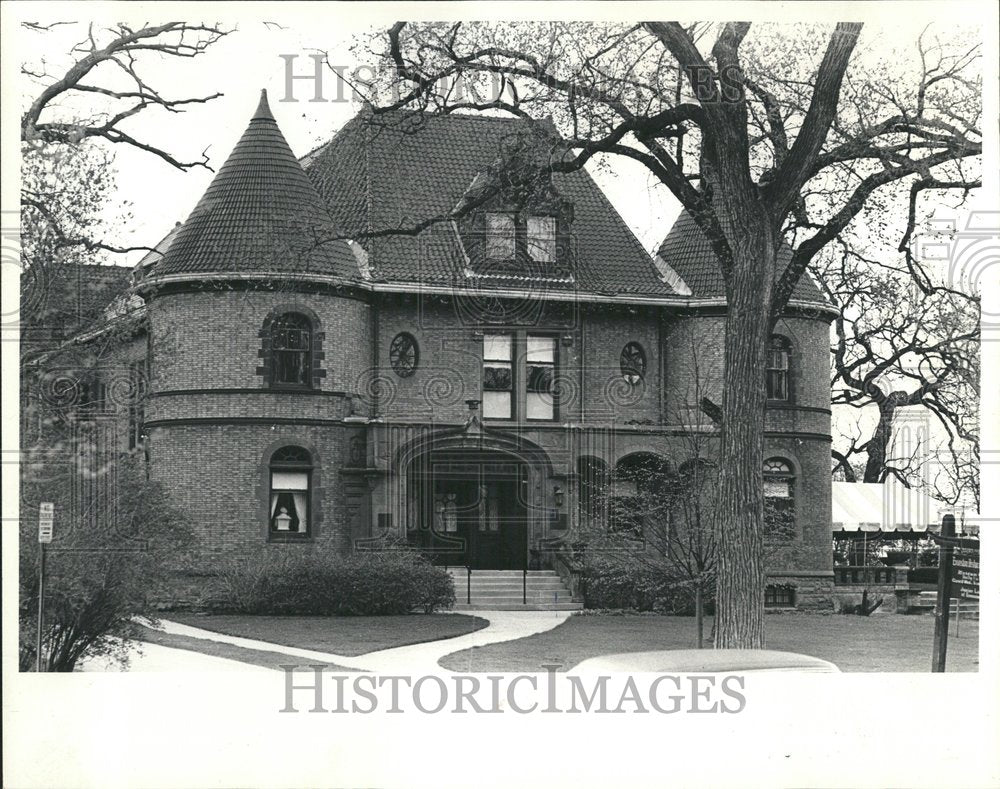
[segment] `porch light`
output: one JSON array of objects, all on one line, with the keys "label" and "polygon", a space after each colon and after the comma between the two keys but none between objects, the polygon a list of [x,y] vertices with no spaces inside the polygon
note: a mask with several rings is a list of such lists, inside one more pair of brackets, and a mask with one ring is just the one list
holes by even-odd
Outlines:
[{"label": "porch light", "polygon": [[279,512],[279,514],[275,517],[276,527],[277,531],[289,531],[292,519],[283,506]]},{"label": "porch light", "polygon": [[554,488],[554,498],[555,504],[557,508],[562,508],[564,501],[564,492],[561,486],[557,485]]}]

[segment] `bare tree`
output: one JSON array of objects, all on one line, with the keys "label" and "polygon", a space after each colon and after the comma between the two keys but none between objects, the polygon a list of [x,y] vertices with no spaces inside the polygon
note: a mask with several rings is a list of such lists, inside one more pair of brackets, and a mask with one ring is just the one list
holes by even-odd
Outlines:
[{"label": "bare tree", "polygon": [[26,84],[37,86],[26,98],[27,109],[21,115],[22,169],[22,263],[25,267],[58,264],[76,257],[91,260],[100,252],[120,253],[150,249],[146,247],[123,247],[110,243],[98,219],[99,210],[113,188],[114,147],[121,145],[148,153],[181,170],[208,166],[204,151],[198,160],[184,160],[129,130],[130,121],[159,109],[169,113],[183,112],[188,106],[206,103],[222,95],[218,93],[198,97],[170,98],[143,76],[145,64],[158,58],[196,58],[229,32],[216,25],[171,22],[134,29],[124,24],[105,27],[75,23],[22,23],[23,30],[40,37],[67,35],[67,28],[79,29],[79,42],[70,45],[67,64],[56,65],[45,59],[20,66]]},{"label": "bare tree", "polygon": [[[924,484],[935,496],[954,504],[958,498],[972,497],[978,507],[978,472],[970,457],[978,456],[979,324],[979,299],[948,288],[922,290],[899,266],[887,265],[845,247],[839,255],[828,255],[819,277],[827,295],[840,309],[834,325],[832,384],[834,408],[842,412],[876,413],[869,427],[861,427],[844,441],[834,443],[835,470],[848,482],[882,483],[892,476],[908,488]],[[916,436],[910,442],[896,441],[903,424],[898,415],[905,413],[924,413],[944,437],[936,442],[929,436]],[[928,464],[935,464],[934,480]]]},{"label": "bare tree", "polygon": [[[717,512],[719,549],[716,646],[753,648],[764,646],[762,528],[764,517],[762,459],[765,347],[774,322],[789,304],[798,281],[819,252],[879,207],[900,220],[894,228],[904,249],[930,190],[973,189],[981,149],[978,47],[921,37],[893,71],[855,54],[861,24],[787,28],[738,22],[720,25],[553,23],[398,23],[373,42],[373,52],[386,66],[384,78],[364,95],[378,114],[396,111],[504,111],[525,120],[548,146],[549,158],[537,167],[548,173],[572,171],[603,155],[639,162],[670,191],[706,235],[725,283],[728,306],[724,344],[726,365],[721,410],[721,446]],[[920,287],[934,288],[919,262],[907,254],[907,264]],[[795,252],[786,268],[778,267],[777,255],[783,236],[792,241]]]}]

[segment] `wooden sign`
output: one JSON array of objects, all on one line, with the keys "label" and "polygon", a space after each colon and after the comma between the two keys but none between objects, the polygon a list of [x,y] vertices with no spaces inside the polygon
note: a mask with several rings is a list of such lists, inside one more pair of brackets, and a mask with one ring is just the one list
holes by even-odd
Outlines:
[{"label": "wooden sign", "polygon": [[979,599],[979,549],[960,548],[955,551],[953,562],[953,582],[958,585],[957,591],[962,598]]}]

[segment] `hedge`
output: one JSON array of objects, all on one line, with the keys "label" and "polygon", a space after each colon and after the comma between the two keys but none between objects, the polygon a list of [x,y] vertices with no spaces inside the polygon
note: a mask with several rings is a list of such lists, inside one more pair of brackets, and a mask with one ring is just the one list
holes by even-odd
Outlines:
[{"label": "hedge", "polygon": [[403,549],[354,553],[344,556],[328,553],[284,555],[269,555],[252,560],[230,562],[218,574],[222,592],[214,607],[223,611],[237,613],[287,615],[390,615],[421,611],[428,613],[452,607],[456,599],[451,575],[412,552]]}]

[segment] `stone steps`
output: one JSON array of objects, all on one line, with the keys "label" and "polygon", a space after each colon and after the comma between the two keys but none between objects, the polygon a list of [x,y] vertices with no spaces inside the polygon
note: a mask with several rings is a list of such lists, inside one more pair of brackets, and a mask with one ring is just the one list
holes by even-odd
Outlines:
[{"label": "stone steps", "polygon": [[582,610],[582,603],[574,600],[558,574],[550,570],[536,570],[528,571],[526,578],[521,570],[473,570],[470,578],[464,568],[448,568],[455,584],[456,600],[455,610]]}]

